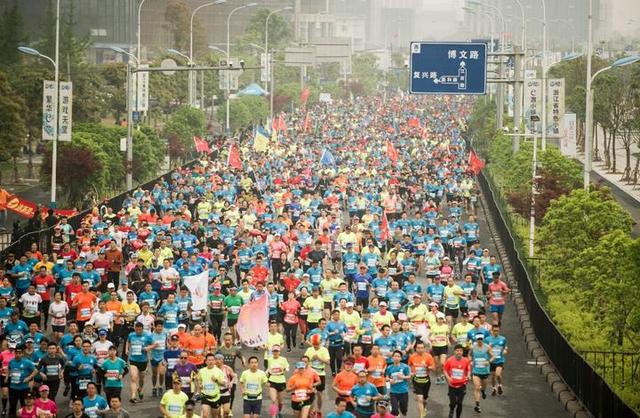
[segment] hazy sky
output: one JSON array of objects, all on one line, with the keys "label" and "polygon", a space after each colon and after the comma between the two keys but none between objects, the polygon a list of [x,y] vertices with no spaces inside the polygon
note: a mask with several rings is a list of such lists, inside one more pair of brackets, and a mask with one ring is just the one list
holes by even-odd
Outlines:
[{"label": "hazy sky", "polygon": [[[630,35],[634,33],[637,33],[640,27],[640,0],[604,0],[611,4],[612,22],[612,30],[623,35]],[[629,22],[630,18],[634,21]]]}]

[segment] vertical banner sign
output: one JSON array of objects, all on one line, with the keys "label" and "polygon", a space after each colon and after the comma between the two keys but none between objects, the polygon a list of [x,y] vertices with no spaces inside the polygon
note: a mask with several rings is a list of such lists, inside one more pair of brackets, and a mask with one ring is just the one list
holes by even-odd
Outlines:
[{"label": "vertical banner sign", "polygon": [[[137,87],[136,91],[137,97],[137,106],[136,110],[140,112],[148,111],[149,105],[149,72],[136,72],[137,80]],[[149,66],[147,64],[139,65],[138,69],[139,68],[148,68]]]},{"label": "vertical banner sign", "polygon": [[[227,91],[228,81],[228,70],[221,70],[218,72],[219,82],[219,89],[223,91]],[[227,65],[227,61],[226,59],[222,59],[219,63],[220,68],[221,67],[226,67]]]},{"label": "vertical banner sign", "polygon": [[560,142],[560,148],[562,153],[566,156],[571,157],[575,157],[577,152],[577,135],[576,114],[572,113],[565,113],[563,117],[563,133]]},{"label": "vertical banner sign", "polygon": [[54,81],[44,80],[43,85],[43,108],[42,131],[42,140],[54,140],[54,119],[56,115],[54,107],[55,83]]},{"label": "vertical banner sign", "polygon": [[530,79],[525,81],[525,121],[527,133],[531,134],[539,131],[530,120],[531,116],[536,115],[541,116],[542,108],[541,97],[542,81],[539,79]]},{"label": "vertical banner sign", "polygon": [[138,91],[138,86],[137,77],[139,73],[131,73],[130,78],[131,76],[131,91],[129,95],[131,109],[135,112],[137,111]]},{"label": "vertical banner sign", "polygon": [[562,119],[565,109],[565,98],[564,79],[548,79],[547,95],[548,99],[547,104],[547,120],[548,122],[547,133],[549,137],[560,138],[562,129]]},{"label": "vertical banner sign", "polygon": [[71,141],[72,133],[72,82],[59,82],[59,89],[60,90],[59,97],[59,130],[58,141]]},{"label": "vertical banner sign", "polygon": [[268,54],[262,53],[260,57],[261,63],[260,61],[261,70],[260,75],[261,73],[260,80],[262,82],[267,82],[270,80],[271,76],[271,54]]},{"label": "vertical banner sign", "polygon": [[510,117],[514,117],[514,89],[512,85],[507,85],[507,108],[508,116]]}]

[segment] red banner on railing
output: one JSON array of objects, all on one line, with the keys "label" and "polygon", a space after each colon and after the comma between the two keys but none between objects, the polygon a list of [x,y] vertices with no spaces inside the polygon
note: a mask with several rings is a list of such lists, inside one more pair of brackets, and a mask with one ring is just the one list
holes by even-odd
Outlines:
[{"label": "red banner on railing", "polygon": [[[0,210],[8,209],[26,218],[32,218],[38,213],[38,204],[24,199],[4,189],[0,188]],[[55,209],[54,211],[55,215],[69,217],[74,215],[78,212],[74,209]],[[40,208],[40,212],[47,212],[48,208],[44,206]]]}]

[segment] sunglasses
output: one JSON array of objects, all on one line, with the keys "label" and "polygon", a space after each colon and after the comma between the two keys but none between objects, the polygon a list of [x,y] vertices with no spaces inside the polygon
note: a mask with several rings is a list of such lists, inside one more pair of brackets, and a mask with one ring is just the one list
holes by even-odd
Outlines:
[{"label": "sunglasses", "polygon": [[186,359],[189,357],[184,356],[186,357],[182,357],[181,355],[180,359]]}]

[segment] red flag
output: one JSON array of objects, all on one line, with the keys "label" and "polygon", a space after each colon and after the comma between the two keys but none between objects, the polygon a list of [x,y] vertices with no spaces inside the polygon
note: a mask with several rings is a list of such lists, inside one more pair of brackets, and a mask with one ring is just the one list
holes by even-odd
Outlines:
[{"label": "red flag", "polygon": [[300,100],[303,107],[306,106],[310,93],[309,89],[308,88],[305,88],[301,91],[300,96]]},{"label": "red flag", "polygon": [[386,142],[386,149],[387,157],[392,161],[395,166],[396,162],[397,164],[398,154],[393,145],[388,139]]},{"label": "red flag", "polygon": [[381,241],[385,241],[390,239],[390,233],[386,212],[383,212],[380,228],[380,237]]},{"label": "red flag", "polygon": [[306,113],[303,125],[303,132],[311,132],[311,121],[309,113]]},{"label": "red flag", "polygon": [[241,170],[243,166],[242,167],[242,162],[239,151],[235,145],[231,144],[229,149],[227,165],[231,167],[238,169],[236,170]]},{"label": "red flag", "polygon": [[277,123],[278,125],[278,130],[281,131],[285,131],[287,130],[287,126],[285,122],[284,115],[281,113],[278,117]]},{"label": "red flag", "polygon": [[485,167],[485,163],[480,159],[474,151],[470,151],[468,163],[472,172],[476,175],[480,173],[483,168]]},{"label": "red flag", "polygon": [[407,125],[410,127],[416,128],[420,126],[420,120],[417,118],[409,118],[407,121]]},{"label": "red flag", "polygon": [[193,137],[196,151],[199,152],[203,152],[210,153],[211,151],[208,142],[205,140],[196,136]]}]

